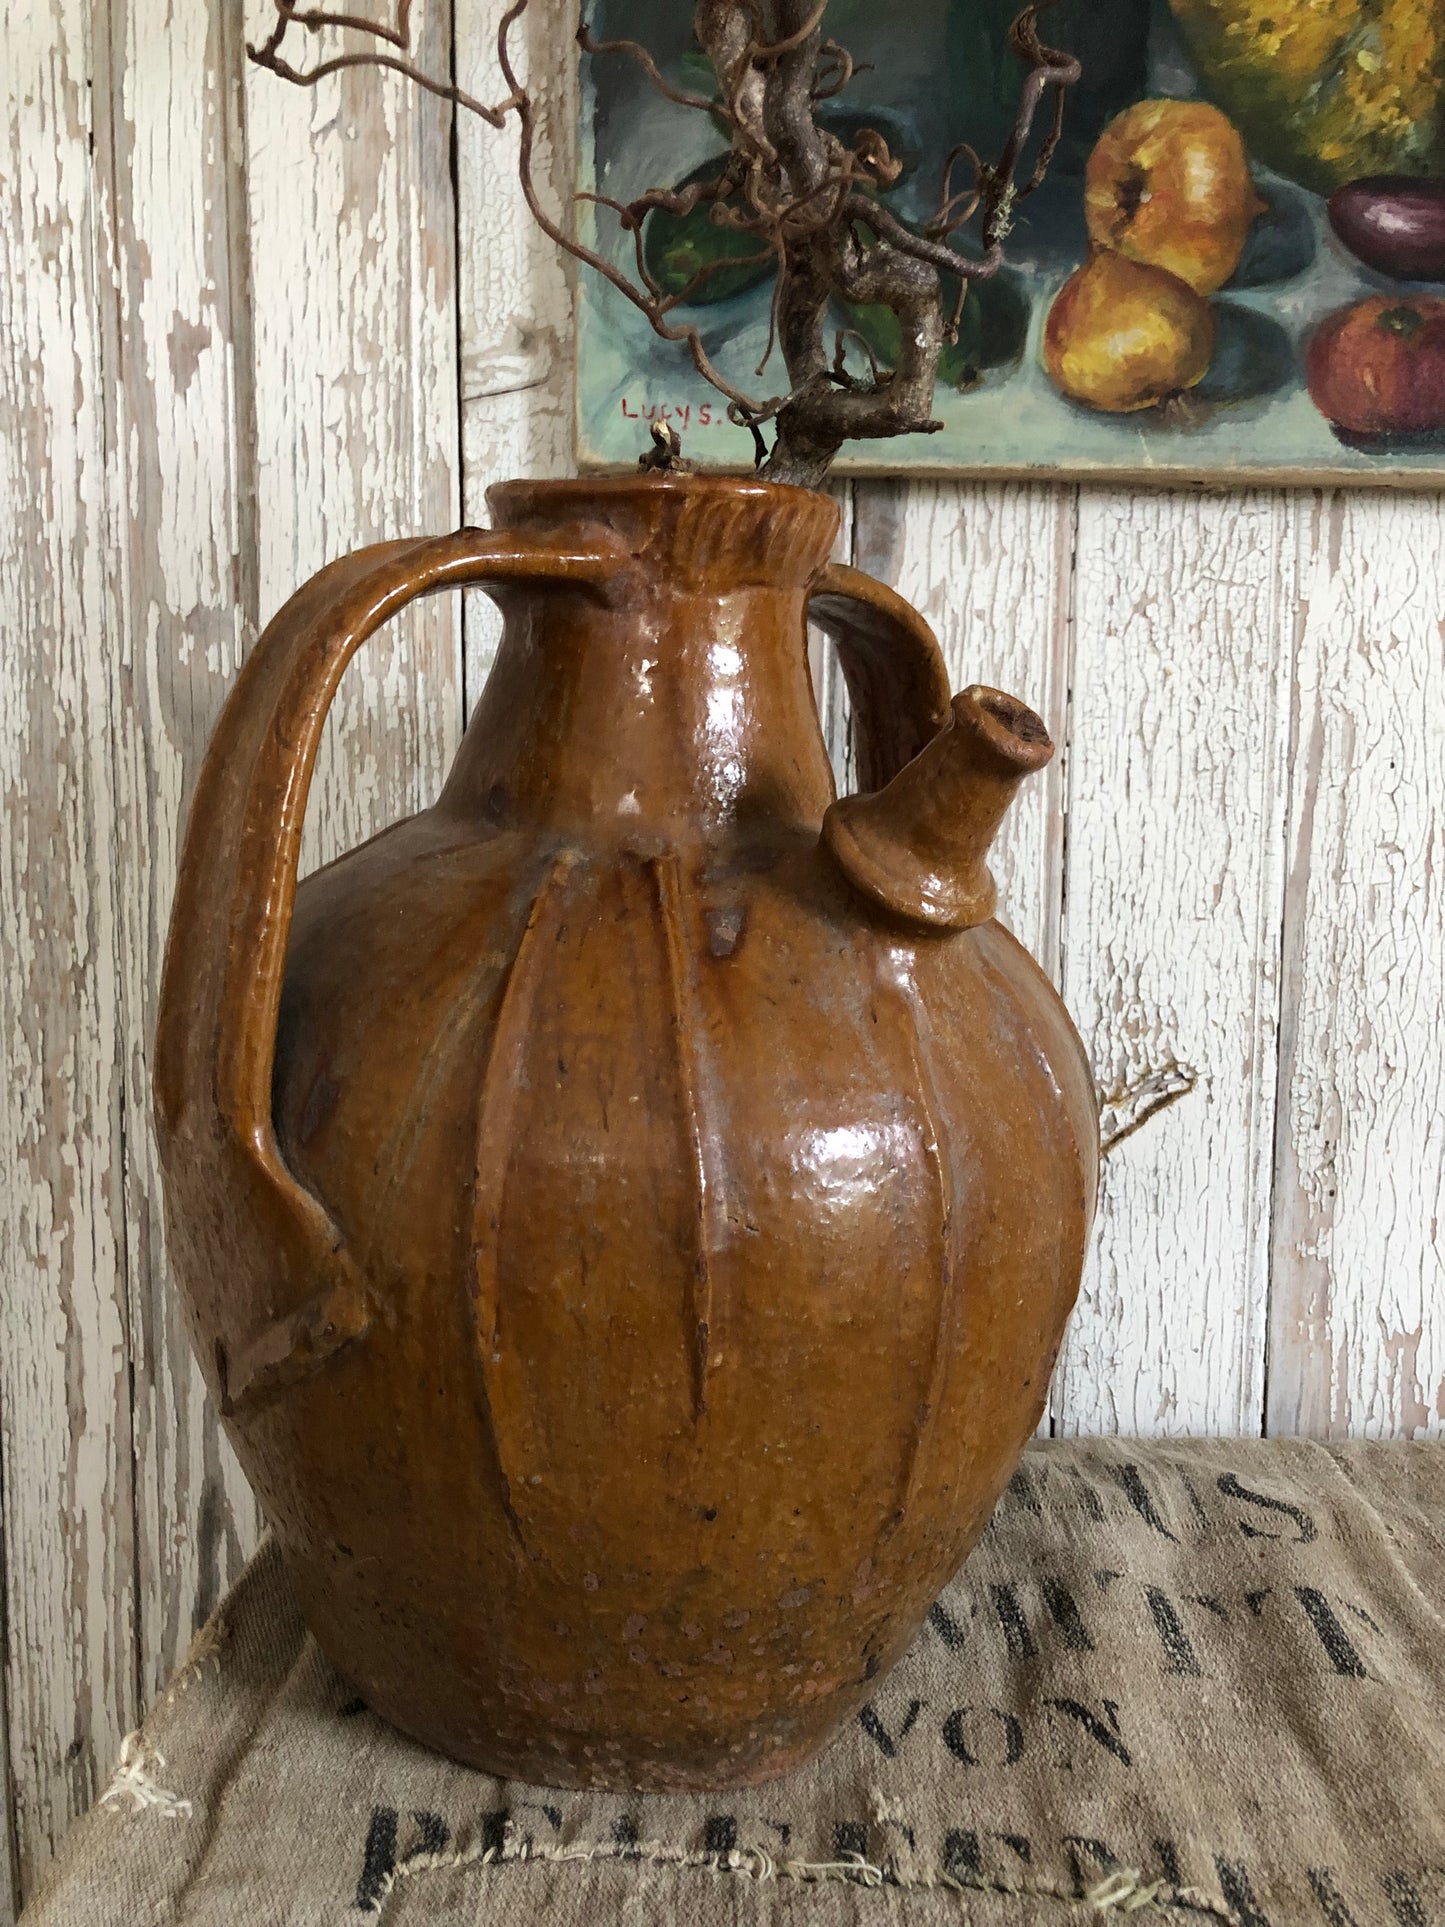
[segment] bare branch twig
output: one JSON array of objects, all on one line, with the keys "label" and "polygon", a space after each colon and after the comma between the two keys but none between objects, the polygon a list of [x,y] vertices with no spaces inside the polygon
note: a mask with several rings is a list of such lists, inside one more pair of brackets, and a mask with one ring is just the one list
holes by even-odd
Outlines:
[{"label": "bare branch twig", "polygon": [[304,9],[296,6],[289,0],[277,0],[278,25],[274,35],[278,41],[288,24],[295,24],[316,32],[324,28],[351,29],[368,33],[395,46],[404,52],[410,50],[410,19],[412,0],[398,0],[395,25],[391,27],[357,16],[315,8]]},{"label": "bare branch twig", "polygon": [[497,129],[517,104],[513,96],[491,108],[455,85],[432,78],[406,58],[374,51],[343,54],[322,60],[305,71],[287,61],[279,51],[289,27],[296,25],[315,33],[327,28],[361,30],[407,54],[410,49],[410,0],[400,0],[395,27],[391,28],[350,15],[316,9],[298,10],[287,0],[275,0],[278,18],[270,36],[259,46],[246,46],[252,63],[295,85],[310,88],[337,72],[363,67],[394,71],[435,96],[474,113]]},{"label": "bare branch twig", "polygon": [[[275,0],[276,24],[250,59],[293,84],[308,88],[341,71],[365,66],[393,71],[496,128],[517,117],[519,182],[530,215],[558,247],[602,277],[642,313],[657,336],[683,345],[699,375],[728,399],[728,417],[751,432],[760,463],[781,479],[817,483],[844,441],[937,430],[931,406],[943,342],[956,337],[968,286],[997,272],[1017,202],[1039,187],[1058,148],[1066,92],[1079,78],[1078,61],[1043,44],[1038,27],[1039,5],[1028,5],[1014,22],[1009,43],[1025,69],[1015,119],[999,159],[990,166],[965,142],[945,159],[938,209],[918,230],[904,223],[878,199],[903,171],[880,130],[863,127],[849,147],[817,121],[817,106],[840,93],[857,71],[848,51],[821,34],[826,0],[694,0],[693,29],[718,81],[715,99],[675,85],[640,42],[597,38],[584,22],[576,38],[584,54],[632,59],[661,98],[680,108],[712,114],[730,133],[730,154],[714,178],[679,189],[653,186],[627,203],[597,191],[573,197],[612,214],[630,245],[631,273],[547,209],[535,174],[536,109],[512,62],[511,37],[530,0],[511,0],[497,28],[497,58],[508,93],[493,106],[421,70],[411,56],[411,0],[398,0],[393,26],[291,0]],[[757,374],[780,346],[789,377],[788,392],[766,399],[750,397],[715,366],[697,325],[672,319],[720,273],[759,266],[775,262],[768,344]],[[707,203],[713,223],[752,238],[755,252],[719,255],[669,293],[648,265],[643,227],[650,217],[686,218]],[[857,329],[836,331],[831,361],[825,343],[830,304],[888,307],[898,320],[901,348],[896,368],[883,368]],[[301,68],[282,51],[291,29],[368,36],[371,46],[327,55]],[[1027,180],[1016,178],[1046,96],[1053,111]],[[847,371],[846,342],[862,341],[870,371],[864,378]],[[955,192],[952,171],[962,157],[974,166],[973,185]],[[951,245],[954,234],[977,220],[977,253]],[[959,282],[949,320],[941,312],[944,278]],[[775,446],[768,452],[761,428],[776,421]]]},{"label": "bare branch twig", "polygon": [[578,28],[577,43],[582,51],[590,56],[616,54],[630,56],[641,66],[648,79],[663,97],[678,105],[709,112],[714,111],[719,104],[716,100],[673,88],[661,73],[649,51],[638,42],[626,38],[598,42],[594,38],[586,22]]}]

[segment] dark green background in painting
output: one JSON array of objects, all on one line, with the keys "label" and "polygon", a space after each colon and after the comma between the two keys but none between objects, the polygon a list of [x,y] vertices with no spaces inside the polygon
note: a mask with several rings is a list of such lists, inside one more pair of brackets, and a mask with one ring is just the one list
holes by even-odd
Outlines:
[{"label": "dark green background in painting", "polygon": [[[1221,338],[1212,369],[1185,409],[1109,418],[1065,401],[1045,378],[1038,356],[1043,320],[1056,289],[1085,255],[1082,167],[1100,129],[1124,106],[1149,95],[1197,96],[1202,90],[1161,0],[1063,0],[1047,16],[1049,39],[1081,55],[1087,79],[1070,101],[1065,141],[1047,188],[1024,204],[1009,243],[1010,278],[979,298],[941,380],[936,410],[944,432],[849,446],[837,467],[858,472],[1126,474],[1227,484],[1257,474],[1430,482],[1445,477],[1445,446],[1369,452],[1343,445],[1313,406],[1301,380],[1301,344],[1324,314],[1387,284],[1352,261],[1329,232],[1323,199],[1254,164],[1270,213],[1256,223],[1235,280],[1215,299]],[[1021,70],[1006,42],[1017,0],[831,0],[825,30],[849,49],[861,71],[827,110],[846,139],[861,124],[877,125],[908,169],[889,202],[906,219],[935,204],[943,154],[965,138],[987,155],[999,150],[1012,119]],[[684,347],[658,339],[638,312],[598,276],[579,274],[578,455],[585,465],[632,465],[647,442],[647,420],[662,411],[682,429],[688,454],[703,463],[748,466],[751,437],[727,423],[723,402],[693,371]],[[581,184],[625,200],[653,184],[677,185],[724,149],[711,117],[661,100],[631,59],[605,55],[584,64]],[[648,46],[676,85],[710,94],[713,77],[691,39],[691,7],[680,0],[598,0],[589,13],[596,38],[633,38]],[[753,373],[767,345],[767,281],[678,315],[698,322],[708,352],[736,383],[758,397],[779,392],[786,377],[776,356],[762,377]],[[627,267],[632,247],[609,214],[581,207],[585,237]]]}]

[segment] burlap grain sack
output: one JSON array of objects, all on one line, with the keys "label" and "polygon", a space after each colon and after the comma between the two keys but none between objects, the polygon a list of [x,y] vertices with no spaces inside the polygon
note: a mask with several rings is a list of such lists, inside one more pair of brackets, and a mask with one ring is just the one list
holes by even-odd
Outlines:
[{"label": "burlap grain sack", "polygon": [[647,1798],[566,1793],[491,1780],[422,1751],[380,1724],[320,1656],[298,1621],[273,1550],[259,1554],[122,1760],[100,1805],[77,1826],[57,1871],[25,1917],[30,1927],[162,1922],[195,1927],[414,1927],[477,1923],[918,1923],[1092,1923],[1109,1914],[1253,1927],[1425,1927],[1445,1922],[1445,1543],[1445,1445],[1324,1447],[1287,1441],[1148,1445],[1095,1441],[1033,1448],[967,1568],[942,1596],[913,1651],[824,1759],[797,1777],[733,1797]]}]

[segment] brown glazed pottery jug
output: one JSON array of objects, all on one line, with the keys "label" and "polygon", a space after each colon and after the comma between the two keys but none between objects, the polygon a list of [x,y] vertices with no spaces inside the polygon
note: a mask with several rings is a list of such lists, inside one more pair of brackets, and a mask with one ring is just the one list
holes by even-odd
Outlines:
[{"label": "brown glazed pottery jug", "polygon": [[[1018,781],[1052,754],[1043,724],[1018,701],[977,687],[951,701],[933,633],[892,591],[827,559],[838,519],[827,497],[750,480],[661,476],[496,487],[493,528],[375,546],[324,568],[275,618],[245,663],[200,775],[181,866],[159,1015],[157,1097],[172,1255],[205,1374],[319,1644],[377,1712],[420,1740],[493,1773],[560,1785],[671,1789],[736,1787],[802,1763],[866,1702],[976,1538],[1038,1417],[1083,1260],[1098,1174],[1095,1093],[1078,1038],[1045,976],[997,922],[985,853]],[[473,583],[488,589],[506,617],[500,654],[439,801],[296,885],[303,814],[323,720],[349,657],[411,598]],[[855,703],[864,793],[837,803],[806,664],[806,617],[833,633]]]}]

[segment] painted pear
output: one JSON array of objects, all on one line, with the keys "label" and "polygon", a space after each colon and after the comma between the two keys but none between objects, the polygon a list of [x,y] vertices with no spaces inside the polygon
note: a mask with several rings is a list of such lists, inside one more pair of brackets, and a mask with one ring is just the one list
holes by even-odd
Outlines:
[{"label": "painted pear", "polygon": [[1045,325],[1043,356],[1046,371],[1064,395],[1110,414],[1136,412],[1164,402],[1195,386],[1206,374],[1216,346],[1217,324],[1209,303],[1168,270],[1099,250],[1067,280],[1055,298]]}]

